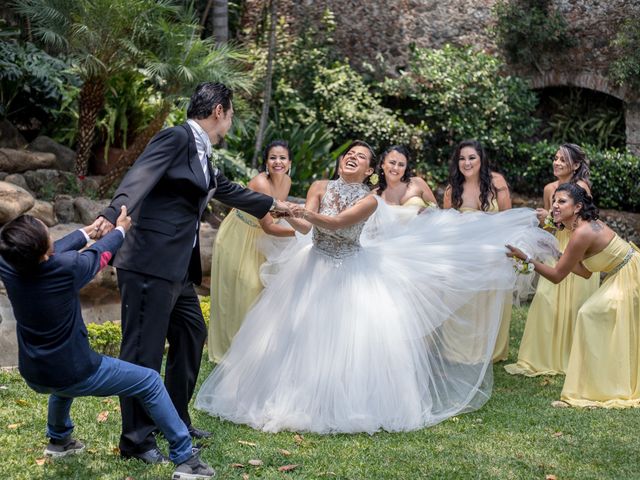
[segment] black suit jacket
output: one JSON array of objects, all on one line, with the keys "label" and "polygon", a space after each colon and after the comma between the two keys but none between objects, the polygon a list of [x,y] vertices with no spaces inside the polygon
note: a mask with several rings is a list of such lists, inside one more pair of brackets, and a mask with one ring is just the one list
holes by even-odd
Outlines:
[{"label": "black suit jacket", "polygon": [[200,261],[199,243],[194,244],[199,228],[199,221],[209,200],[213,197],[224,203],[260,218],[268,212],[274,200],[270,197],[250,190],[231,182],[209,164],[210,182],[206,184],[191,127],[186,124],[162,130],[154,137],[123,179],[109,207],[101,213],[114,225],[122,204],[126,206],[134,222],[113,264],[118,268],[150,275],[173,281],[182,281],[188,273],[191,280],[198,285],[201,281],[202,275]]},{"label": "black suit jacket", "polygon": [[81,313],[78,291],[93,278],[100,268],[104,267],[123,241],[121,231],[113,231],[81,253],[76,251],[87,244],[85,236],[79,231],[75,231],[54,243],[54,253],[47,261],[40,264],[35,274],[27,276],[19,274],[0,257],[0,275],[5,285],[16,318],[19,353],[19,370],[26,380],[37,385],[53,387],[66,387],[86,379],[98,369],[102,357],[90,348],[87,331]]}]

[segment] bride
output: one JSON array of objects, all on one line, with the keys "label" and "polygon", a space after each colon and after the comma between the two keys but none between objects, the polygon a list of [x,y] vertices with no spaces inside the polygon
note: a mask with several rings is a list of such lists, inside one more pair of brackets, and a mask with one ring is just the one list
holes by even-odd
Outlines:
[{"label": "bride", "polygon": [[277,262],[277,273],[269,275],[267,287],[252,307],[226,355],[204,383],[196,398],[196,407],[218,417],[266,431],[294,430],[322,433],[345,432],[406,431],[432,425],[456,414],[478,408],[488,400],[492,387],[491,354],[500,322],[504,299],[515,283],[514,265],[505,256],[507,242],[538,256],[553,249],[553,237],[538,228],[534,210],[519,209],[491,216],[482,213],[462,215],[454,211],[430,211],[409,222],[398,220],[380,197],[370,194],[366,181],[373,172],[376,157],[367,143],[356,141],[348,149],[340,163],[340,177],[336,180],[315,182],[310,189],[305,207],[299,207],[291,224],[304,233],[312,228],[312,243],[301,238]]}]

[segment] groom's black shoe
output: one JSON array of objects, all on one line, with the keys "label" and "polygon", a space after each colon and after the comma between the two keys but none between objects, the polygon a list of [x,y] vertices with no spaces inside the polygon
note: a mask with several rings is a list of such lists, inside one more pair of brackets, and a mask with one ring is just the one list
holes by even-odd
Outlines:
[{"label": "groom's black shoe", "polygon": [[156,447],[142,453],[135,453],[121,452],[121,456],[127,459],[131,458],[140,460],[148,464],[164,464],[169,463],[169,459]]},{"label": "groom's black shoe", "polygon": [[207,431],[203,430],[197,428],[192,425],[191,424],[188,428],[189,433],[193,440],[194,439],[204,439],[208,438],[212,436],[212,433]]}]

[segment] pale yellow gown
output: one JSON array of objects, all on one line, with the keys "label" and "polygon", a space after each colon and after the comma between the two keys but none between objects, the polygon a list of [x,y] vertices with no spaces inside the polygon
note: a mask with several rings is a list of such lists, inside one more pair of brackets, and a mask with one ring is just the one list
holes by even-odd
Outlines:
[{"label": "pale yellow gown", "polygon": [[[581,306],[599,288],[599,275],[593,275],[587,279],[571,273],[557,285],[540,276],[534,297],[530,306],[518,356],[517,363],[506,365],[505,369],[508,373],[529,376],[564,374],[568,363],[577,315]],[[570,230],[559,230],[556,234],[561,252],[565,249],[570,239]]]},{"label": "pale yellow gown", "polygon": [[229,347],[233,338],[240,327],[246,314],[263,288],[259,275],[260,265],[266,260],[258,250],[258,239],[265,234],[256,218],[246,213],[233,209],[222,222],[215,239],[211,274],[211,313],[208,340],[209,359],[218,363]]},{"label": "pale yellow gown", "polygon": [[604,272],[608,274],[600,287],[583,305],[579,310],[561,399],[573,406],[587,407],[622,408],[640,406],[640,366],[639,362],[640,336],[640,255],[637,249],[616,235],[604,250],[586,259],[582,263],[590,272]]},{"label": "pale yellow gown", "polygon": [[[497,362],[506,360],[508,358],[509,348],[509,332],[512,313],[512,300],[510,296],[505,302],[503,312],[502,319],[496,340],[496,343],[492,357],[494,363]],[[489,208],[486,212],[491,213],[495,213],[499,212],[499,208],[497,199],[493,199],[490,204]],[[469,207],[462,207],[457,210],[464,212],[473,212],[479,210]]]}]

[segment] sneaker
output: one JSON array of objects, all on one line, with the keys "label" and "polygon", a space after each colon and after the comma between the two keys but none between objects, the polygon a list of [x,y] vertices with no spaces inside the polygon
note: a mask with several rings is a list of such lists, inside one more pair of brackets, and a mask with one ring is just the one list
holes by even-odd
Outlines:
[{"label": "sneaker", "polygon": [[70,437],[60,440],[50,439],[49,443],[44,451],[44,455],[56,458],[62,457],[79,453],[85,449],[85,445],[75,439]]},{"label": "sneaker", "polygon": [[198,454],[194,453],[188,460],[178,465],[172,476],[172,480],[186,480],[209,479],[215,476],[215,470],[201,460]]}]

